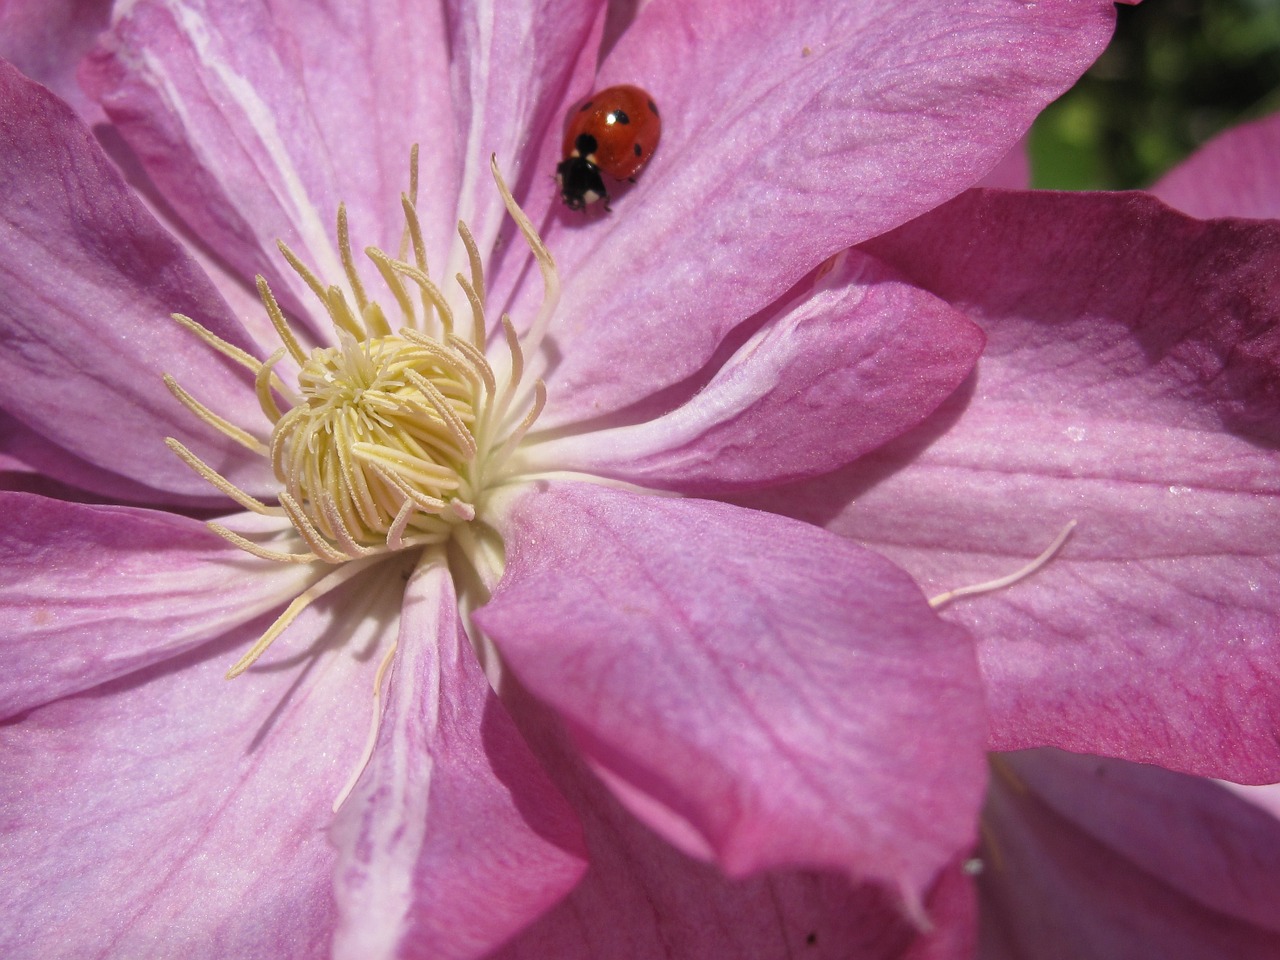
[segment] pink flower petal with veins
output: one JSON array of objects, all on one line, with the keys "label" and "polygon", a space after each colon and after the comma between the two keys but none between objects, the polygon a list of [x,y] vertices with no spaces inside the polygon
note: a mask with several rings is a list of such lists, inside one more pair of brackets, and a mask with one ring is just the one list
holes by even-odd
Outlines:
[{"label": "pink flower petal with veins", "polygon": [[0,719],[162,662],[247,624],[266,629],[261,615],[282,607],[318,577],[314,570],[296,565],[262,565],[248,561],[244,553],[188,518],[134,508],[72,504],[28,494],[0,492],[0,514],[10,518],[0,529],[0,617],[6,625],[4,644],[7,669],[0,672]]},{"label": "pink flower petal with veins", "polygon": [[838,874],[799,870],[777,870],[744,879],[729,879],[713,866],[683,855],[638,822],[588,769],[548,710],[521,691],[509,691],[505,698],[534,749],[583,818],[592,865],[585,879],[566,900],[494,956],[494,960],[595,960],[602,957],[661,957],[679,960],[732,957],[736,960],[770,960],[790,956],[818,960],[968,960],[972,957],[976,902],[973,884],[952,867],[943,871],[922,903],[930,931],[916,929],[892,896],[870,884],[857,886]]},{"label": "pink flower petal with veins", "polygon": [[[160,376],[166,372],[223,416],[244,424],[262,420],[247,371],[210,355],[210,349],[169,318],[172,312],[184,312],[226,339],[247,347],[247,336],[198,267],[132,196],[89,132],[64,104],[5,64],[0,64],[0,189],[7,200],[0,211],[0,331],[7,347],[0,354],[0,405],[27,426],[83,460],[154,489],[156,502],[226,503],[164,445],[164,436],[173,436],[198,449],[210,431],[171,396]],[[214,467],[245,489],[262,494],[271,489],[266,461],[229,441],[209,457]]]},{"label": "pink flower petal with veins", "polygon": [[899,279],[877,262],[852,250],[811,288],[799,293],[728,359],[704,388],[669,414],[636,425],[576,434],[535,447],[528,456],[529,469],[572,469],[695,496],[744,489],[825,473],[866,453],[922,421],[966,377],[982,348],[983,334],[966,316]]},{"label": "pink flower petal with veins", "polygon": [[945,615],[970,627],[979,640],[996,749],[1048,744],[1257,783],[1280,777],[1280,746],[1273,735],[1280,718],[1280,460],[1275,447],[1280,419],[1280,227],[1264,223],[1193,221],[1139,195],[1065,195],[976,191],[871,246],[927,288],[971,312],[988,334],[988,345],[971,386],[918,430],[842,473],[774,501],[881,550],[901,563],[933,593],[1011,573],[1044,549],[1069,519],[1079,523],[1062,553],[1040,572],[1003,592],[956,601]]},{"label": "pink flower petal with veins", "polygon": [[572,811],[547,778],[494,694],[460,626],[453,584],[445,567],[437,564],[419,568],[409,582],[379,739],[368,769],[336,819],[331,832],[339,852],[336,883],[340,918],[333,957],[370,960],[383,957],[458,960],[483,957],[562,898],[577,882],[585,868],[580,829]]},{"label": "pink flower petal with veins", "polygon": [[956,6],[917,0],[892,4],[809,1],[782,6],[763,0],[726,5],[720,0],[656,0],[644,6],[601,68],[596,87],[635,82],[652,94],[663,115],[663,140],[635,186],[617,200],[614,214],[582,216],[562,209],[544,235],[567,279],[556,331],[563,357],[548,376],[550,402],[542,427],[589,419],[627,406],[694,373],[712,356],[726,332],[765,308],[818,264],[843,249],[901,224],[973,184],[1013,146],[1037,113],[1082,74],[1111,36],[1115,7],[1109,0],[1015,4],[992,0]]},{"label": "pink flower petal with veins", "polygon": [[380,656],[352,657],[350,649],[378,650],[387,624],[394,630],[402,581],[397,577],[368,580],[301,614],[291,631],[288,649],[278,644],[257,666],[230,683],[223,678],[229,662],[255,632],[244,628],[204,648],[35,710],[0,728],[0,749],[7,761],[0,783],[0,862],[21,865],[21,881],[0,885],[0,956],[62,960],[104,956],[167,960],[177,952],[190,960],[291,960],[326,956],[336,920],[332,889],[335,855],[325,835],[331,804],[360,754],[368,727],[373,674]]},{"label": "pink flower petal with veins", "polygon": [[686,853],[715,860],[735,878],[776,866],[825,867],[884,883],[912,901],[970,838],[982,781],[980,749],[984,731],[968,637],[932,615],[912,582],[877,556],[809,526],[713,502],[655,498],[576,484],[558,484],[520,498],[505,526],[509,563],[494,597],[475,617],[522,683],[564,717],[575,743],[631,811]]}]

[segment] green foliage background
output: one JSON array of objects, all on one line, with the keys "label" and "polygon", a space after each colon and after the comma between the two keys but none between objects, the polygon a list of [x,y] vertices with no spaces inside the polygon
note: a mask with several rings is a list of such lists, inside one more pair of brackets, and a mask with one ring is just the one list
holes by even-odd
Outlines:
[{"label": "green foliage background", "polygon": [[1120,189],[1145,187],[1215,133],[1240,122],[1280,111],[1280,0],[1146,0],[1138,6],[1119,6],[1116,35],[1107,51],[1073,89],[1048,108],[1034,126],[1029,141],[1034,187],[1064,189]]}]

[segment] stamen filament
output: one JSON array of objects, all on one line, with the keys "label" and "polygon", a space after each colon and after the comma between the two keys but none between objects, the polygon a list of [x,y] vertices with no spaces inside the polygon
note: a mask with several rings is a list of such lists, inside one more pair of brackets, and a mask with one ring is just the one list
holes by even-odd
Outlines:
[{"label": "stamen filament", "polygon": [[531,221],[516,202],[500,173],[495,155],[491,155],[491,168],[495,181],[508,212],[519,228],[538,264],[544,284],[544,294],[542,303],[533,323],[526,333],[522,346],[527,353],[536,353],[547,331],[560,299],[560,286],[558,274],[553,257],[542,241]]},{"label": "stamen filament", "polygon": [[265,278],[260,275],[255,279],[259,295],[280,340],[291,356],[300,366],[305,364],[307,357],[291,330]]},{"label": "stamen filament", "polygon": [[234,679],[255,663],[302,611],[313,602],[365,570],[368,562],[353,561],[337,568],[297,596],[244,656],[233,665],[226,675],[226,679]]},{"label": "stamen filament", "polygon": [[383,678],[396,653],[399,641],[394,641],[376,671],[373,687],[373,706],[370,727],[365,746],[348,780],[337,796],[332,807],[332,812],[336,814],[347,799],[367,767],[375,748],[380,730],[382,709],[381,705]]},{"label": "stamen filament", "polygon": [[267,445],[257,438],[221,417],[205,406],[181,387],[171,375],[163,374],[163,380],[171,394],[185,406],[197,417],[223,434],[251,451],[265,456],[268,451]]},{"label": "stamen filament", "polygon": [[930,599],[930,606],[937,609],[961,597],[982,594],[1002,589],[1030,576],[1047,564],[1062,547],[1076,526],[1078,520],[1072,519],[1063,528],[1047,548],[1037,557],[1013,573],[1002,577],[976,584],[961,587],[945,592]]},{"label": "stamen filament", "polygon": [[282,491],[279,498],[291,521],[299,534],[321,560],[334,564],[340,564],[350,559],[332,546],[311,521],[295,497],[288,492]]},{"label": "stamen filament", "polygon": [[345,203],[340,203],[338,208],[337,221],[337,238],[342,265],[358,309],[362,313],[369,302],[359,276],[356,272],[350,239],[347,213]]},{"label": "stamen filament", "polygon": [[242,550],[260,558],[276,562],[291,563],[312,563],[321,559],[314,553],[287,553],[264,547],[252,541],[216,522],[210,521],[205,524],[209,530],[225,539]]},{"label": "stamen filament", "polygon": [[424,295],[428,299],[440,317],[442,330],[445,338],[454,332],[454,316],[452,310],[440,290],[425,272],[410,264],[400,261],[394,261],[395,268],[418,284]]},{"label": "stamen filament", "polygon": [[286,350],[282,347],[276,351],[261,365],[255,378],[255,391],[260,407],[267,418],[274,424],[278,423],[283,414],[271,393],[271,380],[274,379],[273,368],[284,357]]},{"label": "stamen filament", "polygon": [[[198,322],[183,314],[175,313],[170,317],[218,352],[253,372],[256,376],[260,375],[263,363],[249,353],[218,336]],[[285,391],[283,383],[273,377],[272,384],[278,390]]]},{"label": "stamen filament", "polygon": [[[404,320],[404,325],[412,325],[415,319],[415,311],[407,291],[396,270],[392,259],[387,254],[375,247],[365,247],[365,253],[374,263],[400,307]],[[385,333],[379,335],[388,335],[390,331],[389,327]]]},{"label": "stamen filament", "polygon": [[166,445],[196,473],[225,495],[252,512],[265,516],[284,516],[282,508],[269,506],[236,486],[212,468],[183,444],[174,438],[168,436],[165,440]]},{"label": "stamen filament", "polygon": [[326,299],[326,288],[322,282],[297,256],[282,240],[277,242],[277,246],[288,263],[312,291],[318,300],[323,304]]},{"label": "stamen filament", "polygon": [[474,459],[477,448],[474,438],[449,404],[439,388],[414,370],[407,370],[405,374],[407,379],[414,384],[440,417],[447,428],[456,444],[465,454],[466,460]]},{"label": "stamen filament", "polygon": [[535,395],[533,405],[521,422],[512,432],[503,443],[501,447],[489,458],[488,465],[495,471],[501,467],[514,451],[526,433],[541,413],[547,398],[547,392],[544,382],[540,379],[534,383]]}]

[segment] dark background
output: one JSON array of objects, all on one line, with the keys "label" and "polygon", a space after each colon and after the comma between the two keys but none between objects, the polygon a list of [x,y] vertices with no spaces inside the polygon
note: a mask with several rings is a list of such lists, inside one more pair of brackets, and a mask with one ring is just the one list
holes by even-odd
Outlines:
[{"label": "dark background", "polygon": [[1230,125],[1280,111],[1280,0],[1146,0],[1138,6],[1119,6],[1117,32],[1111,46],[1078,84],[1046,111],[1033,127],[1029,146],[1035,187],[1067,189],[1120,189],[1145,187],[1210,137]]}]

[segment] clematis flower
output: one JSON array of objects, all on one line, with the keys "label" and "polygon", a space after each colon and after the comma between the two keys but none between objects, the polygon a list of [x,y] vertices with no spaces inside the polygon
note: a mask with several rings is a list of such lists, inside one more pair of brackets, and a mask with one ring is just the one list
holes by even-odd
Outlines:
[{"label": "clematis flower", "polygon": [[[131,191],[72,109],[7,65],[0,69],[0,319],[4,462],[35,490],[0,493],[0,595],[7,623],[4,716],[2,947],[43,956],[487,956],[690,955],[772,955],[794,943],[815,956],[897,956],[962,948],[925,924],[973,908],[959,874],[983,788],[983,707],[969,634],[934,615],[911,578],[876,554],[810,524],[712,499],[829,472],[922,422],[971,370],[983,337],[966,316],[850,246],[906,221],[974,182],[1096,54],[1111,28],[1109,3],[788,9],[648,3],[597,69],[603,7],[593,2],[429,8],[138,2],[121,7],[80,73],[142,195]],[[642,81],[663,107],[663,148],[609,217],[578,218],[557,207],[550,182],[563,110],[593,84]]]}]

